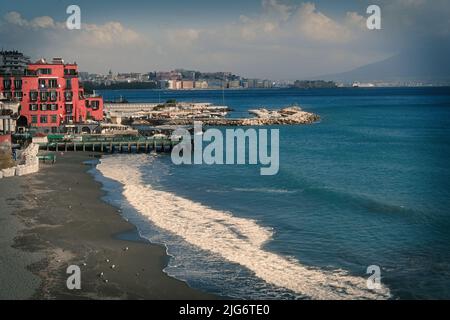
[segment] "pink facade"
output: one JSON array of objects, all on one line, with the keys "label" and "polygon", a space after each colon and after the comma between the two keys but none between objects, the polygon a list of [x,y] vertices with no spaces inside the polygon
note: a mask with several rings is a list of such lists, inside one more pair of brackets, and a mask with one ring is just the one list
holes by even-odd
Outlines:
[{"label": "pink facade", "polygon": [[11,145],[11,135],[9,134],[4,135],[0,134],[0,144],[7,144]]},{"label": "pink facade", "polygon": [[51,63],[41,61],[34,63],[28,65],[25,75],[19,76],[0,76],[0,90],[6,98],[20,101],[21,105],[20,115],[22,119],[26,118],[27,125],[33,127],[43,127],[54,128],[64,124],[79,123],[83,123],[90,119],[99,121],[103,120],[103,99],[100,97],[89,97],[84,94],[84,90],[80,85],[78,77],[77,64],[65,64],[60,60],[55,60]]}]

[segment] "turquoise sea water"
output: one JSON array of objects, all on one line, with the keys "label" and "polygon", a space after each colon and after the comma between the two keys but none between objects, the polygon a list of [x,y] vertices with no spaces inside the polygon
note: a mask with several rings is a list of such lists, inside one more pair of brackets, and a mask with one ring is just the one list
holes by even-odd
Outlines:
[{"label": "turquoise sea water", "polygon": [[[276,127],[280,129],[280,170],[278,176],[259,176],[259,166],[174,166],[168,156],[161,156],[140,166],[145,181],[157,189],[166,191],[217,210],[230,212],[233,216],[256,220],[259,225],[273,229],[273,238],[263,246],[268,251],[300,261],[303,265],[325,270],[342,269],[353,275],[365,277],[368,265],[381,266],[383,284],[389,288],[393,298],[408,299],[412,298],[439,299],[450,299],[450,88],[445,88],[361,88],[357,89],[289,90],[246,90],[225,92],[225,104],[234,109],[233,117],[247,116],[247,110],[256,107],[277,108],[297,103],[305,110],[320,114],[322,121],[313,125]],[[173,258],[166,272],[188,282],[191,286],[228,297],[239,298],[303,298],[293,293],[267,284],[239,264],[229,262],[186,243],[175,234],[170,234],[153,226],[120,197],[120,188],[108,181],[104,181],[109,194],[108,199],[123,208],[128,218],[137,225],[142,235],[153,241],[166,244]],[[121,94],[131,102],[156,102],[174,98],[180,101],[201,101],[223,104],[222,91],[104,91],[105,99],[118,98]]]}]

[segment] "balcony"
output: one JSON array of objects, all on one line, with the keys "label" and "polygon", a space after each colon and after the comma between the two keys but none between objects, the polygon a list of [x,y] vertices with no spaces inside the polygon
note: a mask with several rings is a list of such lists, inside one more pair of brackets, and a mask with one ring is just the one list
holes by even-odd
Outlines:
[{"label": "balcony", "polygon": [[64,69],[64,76],[67,77],[78,77],[78,72],[74,69]]}]

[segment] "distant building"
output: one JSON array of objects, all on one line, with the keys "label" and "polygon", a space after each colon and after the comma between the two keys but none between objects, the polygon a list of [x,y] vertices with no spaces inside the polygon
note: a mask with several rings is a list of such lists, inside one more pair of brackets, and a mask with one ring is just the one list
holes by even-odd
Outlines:
[{"label": "distant building", "polygon": [[233,81],[229,81],[228,84],[228,88],[240,88],[241,86],[241,84],[239,80],[231,80]]},{"label": "distant building", "polygon": [[79,77],[81,81],[88,81],[89,79],[89,73],[87,72],[79,72]]},{"label": "distant building", "polygon": [[248,78],[247,83],[248,88],[256,88],[257,86],[257,80],[255,79],[249,79]]},{"label": "distant building", "polygon": [[0,75],[19,75],[24,74],[26,69],[27,65],[30,61],[29,57],[28,57],[17,51],[5,51],[1,50],[0,53]]},{"label": "distant building", "polygon": [[207,82],[208,84],[208,88],[213,89],[220,89],[224,87],[226,87],[226,83],[222,80],[208,80]]},{"label": "distant building", "polygon": [[263,83],[263,88],[272,88],[272,86],[273,86],[271,81],[267,80],[264,80]]},{"label": "distant building", "polygon": [[208,82],[206,81],[196,81],[195,84],[195,88],[198,89],[208,89]]},{"label": "distant building", "polygon": [[155,78],[155,80],[162,81],[177,80],[181,80],[182,78],[182,77],[181,73],[175,71],[172,71],[168,72],[156,72],[154,76]]},{"label": "distant building", "polygon": [[193,89],[194,89],[194,81],[189,80],[187,81],[185,80],[181,82],[182,84],[181,83],[182,89],[188,90]]}]

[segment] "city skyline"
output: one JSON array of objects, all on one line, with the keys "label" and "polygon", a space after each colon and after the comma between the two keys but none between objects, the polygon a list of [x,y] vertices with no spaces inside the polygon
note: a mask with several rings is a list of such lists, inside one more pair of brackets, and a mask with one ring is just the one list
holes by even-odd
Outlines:
[{"label": "city skyline", "polygon": [[[0,10],[0,28],[1,46],[5,49],[17,49],[28,54],[33,58],[60,56],[78,63],[83,71],[105,74],[111,69],[117,72],[139,72],[155,70],[172,70],[180,68],[207,72],[228,71],[250,78],[289,80],[316,78],[320,76],[344,72],[389,58],[403,52],[415,51],[424,43],[435,44],[449,39],[450,29],[447,17],[450,12],[450,4],[445,1],[403,0],[387,1],[340,1],[339,6],[334,2],[317,0],[311,2],[271,0],[220,3],[197,0],[186,3],[171,1],[165,3],[130,0],[126,4],[80,1],[82,30],[68,30],[65,25],[68,1],[42,1],[37,5],[22,0],[11,3],[5,3]],[[368,30],[366,26],[367,8],[371,4],[378,4],[382,10],[382,30]]]}]

